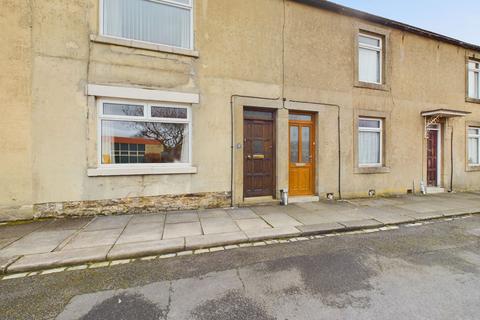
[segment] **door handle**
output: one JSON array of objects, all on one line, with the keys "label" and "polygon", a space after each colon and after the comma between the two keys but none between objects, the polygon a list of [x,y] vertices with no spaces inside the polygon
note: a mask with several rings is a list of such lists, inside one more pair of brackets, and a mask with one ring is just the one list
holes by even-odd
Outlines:
[{"label": "door handle", "polygon": [[247,159],[252,159],[252,156],[251,155],[247,155]]}]

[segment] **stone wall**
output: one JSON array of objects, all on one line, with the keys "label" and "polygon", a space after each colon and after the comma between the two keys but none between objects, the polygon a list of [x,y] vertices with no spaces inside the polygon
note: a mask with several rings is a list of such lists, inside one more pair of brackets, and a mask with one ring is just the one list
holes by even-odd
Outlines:
[{"label": "stone wall", "polygon": [[175,195],[167,195],[148,197],[141,197],[103,200],[86,201],[54,202],[34,205],[34,218],[70,216],[84,216],[103,215],[126,214],[154,213],[162,211],[187,210],[228,207],[230,206],[230,192],[213,192],[209,193],[202,193]]}]

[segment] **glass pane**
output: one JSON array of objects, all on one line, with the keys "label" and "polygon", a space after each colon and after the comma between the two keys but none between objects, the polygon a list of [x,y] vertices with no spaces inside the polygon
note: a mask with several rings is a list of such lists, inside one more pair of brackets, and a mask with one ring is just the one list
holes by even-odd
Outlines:
[{"label": "glass pane", "polygon": [[264,154],[264,144],[262,140],[254,140],[252,146],[252,148],[253,154]]},{"label": "glass pane", "polygon": [[380,164],[380,132],[359,132],[359,137],[358,141],[359,147],[359,164],[365,165],[372,164]]},{"label": "glass pane", "polygon": [[476,135],[480,134],[480,129],[478,128],[469,128],[468,131],[469,134],[472,135]]},{"label": "glass pane", "polygon": [[359,43],[368,45],[373,46],[380,47],[380,40],[360,35],[359,36]]},{"label": "glass pane", "polygon": [[469,97],[474,98],[475,96],[475,90],[476,88],[475,83],[476,81],[475,76],[475,72],[471,71],[469,71],[468,76],[468,89]]},{"label": "glass pane", "polygon": [[296,114],[289,114],[289,120],[304,121],[311,121],[312,119],[312,115]]},{"label": "glass pane", "polygon": [[479,164],[479,138],[469,138],[468,141],[468,160],[469,164]]},{"label": "glass pane", "polygon": [[151,109],[151,115],[152,117],[165,118],[170,118],[187,119],[188,115],[188,110],[185,108],[180,108],[162,107],[158,107],[152,106]]},{"label": "glass pane", "polygon": [[144,116],[144,110],[142,105],[136,105],[120,104],[108,103],[104,103],[103,106],[103,114],[108,115],[132,116]]},{"label": "glass pane", "polygon": [[249,110],[245,110],[244,113],[244,118],[250,118],[262,120],[272,120],[273,118],[273,113],[271,112],[259,111]]},{"label": "glass pane", "polygon": [[375,83],[381,83],[380,74],[381,67],[380,56],[380,52],[363,48],[359,48],[359,80],[361,81]]},{"label": "glass pane", "polygon": [[102,120],[101,136],[102,164],[127,163],[187,163],[189,155],[188,140],[188,124],[179,124],[148,122],[118,121]]},{"label": "glass pane", "polygon": [[378,120],[360,119],[359,122],[359,127],[366,128],[380,128],[380,121]]},{"label": "glass pane", "polygon": [[295,163],[299,162],[298,161],[299,149],[299,128],[291,125],[290,130],[290,162]]},{"label": "glass pane", "polygon": [[310,127],[302,127],[302,160],[301,162],[305,163],[309,163],[310,161]]},{"label": "glass pane", "polygon": [[[191,10],[153,1],[135,0],[104,0],[104,34],[112,36],[155,43],[191,49]],[[186,3],[186,0],[177,0],[179,2]]]}]

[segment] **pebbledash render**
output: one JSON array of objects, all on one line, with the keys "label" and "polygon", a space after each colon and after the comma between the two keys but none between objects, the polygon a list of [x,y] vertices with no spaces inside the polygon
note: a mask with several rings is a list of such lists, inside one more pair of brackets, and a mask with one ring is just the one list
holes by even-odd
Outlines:
[{"label": "pebbledash render", "polygon": [[0,14],[1,45],[0,54],[1,139],[0,176],[0,221],[50,216],[128,213],[234,206],[279,200],[281,191],[288,192],[289,200],[360,197],[375,195],[480,190],[480,47],[411,26],[319,0],[91,0],[26,1],[2,0]]}]

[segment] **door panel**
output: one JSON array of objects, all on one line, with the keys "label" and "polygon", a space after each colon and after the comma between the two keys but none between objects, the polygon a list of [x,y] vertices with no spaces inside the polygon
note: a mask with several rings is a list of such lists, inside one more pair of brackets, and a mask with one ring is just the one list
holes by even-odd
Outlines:
[{"label": "door panel", "polygon": [[438,131],[434,130],[428,130],[427,149],[427,186],[438,186],[437,176],[438,178]]},{"label": "door panel", "polygon": [[310,195],[314,194],[314,187],[315,183],[314,179],[315,165],[315,153],[314,128],[313,116],[309,114],[304,115],[300,114],[290,114],[289,129],[289,151],[290,155],[289,160],[289,193],[294,196],[297,195]]},{"label": "door panel", "polygon": [[258,118],[256,114],[252,115],[251,111],[246,110],[244,114],[244,196],[249,197],[273,195],[274,185],[274,157],[273,120],[260,120],[263,118],[268,118],[264,115]]}]

